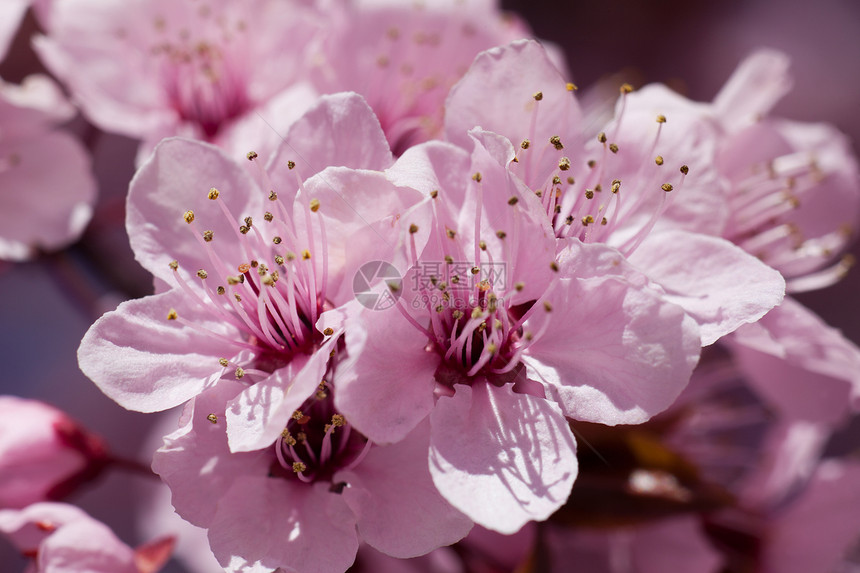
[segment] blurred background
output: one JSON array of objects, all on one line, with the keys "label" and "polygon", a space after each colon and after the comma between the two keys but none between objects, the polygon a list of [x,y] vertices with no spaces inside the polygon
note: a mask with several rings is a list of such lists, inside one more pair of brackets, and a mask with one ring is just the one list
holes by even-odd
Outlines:
[{"label": "blurred background", "polygon": [[[778,105],[775,114],[798,120],[831,122],[851,137],[857,151],[860,134],[860,3],[855,0],[724,0],[720,2],[691,2],[687,0],[609,0],[598,2],[535,0],[504,0],[501,6],[520,15],[532,28],[537,37],[557,44],[566,55],[573,80],[583,89],[609,78],[639,86],[652,82],[664,82],[692,99],[710,101],[741,59],[755,48],[766,46],[779,49],[791,55],[795,89]],[[0,373],[1,393],[41,399],[62,409],[94,431],[106,437],[114,452],[146,462],[150,452],[141,449],[158,417],[127,412],[109,400],[77,370],[77,344],[93,320],[125,298],[144,295],[151,290],[151,277],[134,264],[124,231],[124,197],[133,169],[136,141],[103,133],[78,118],[67,127],[91,150],[99,186],[99,201],[92,224],[82,240],[67,251],[18,265],[4,264],[0,270]],[[113,527],[122,540],[134,544],[146,541],[134,528],[133,505],[142,501],[126,483],[128,476],[111,473],[104,482],[70,500]],[[855,268],[838,286],[796,297],[853,341],[860,344],[860,270]],[[28,43],[38,24],[30,14],[25,21],[6,60],[0,64],[0,77],[12,83],[43,69]],[[855,450],[860,442],[860,424],[855,422],[836,437],[831,447],[837,454]],[[20,563],[5,544],[0,547],[0,571],[18,571]],[[176,564],[166,571],[184,571]],[[853,249],[860,260],[860,245]]]}]

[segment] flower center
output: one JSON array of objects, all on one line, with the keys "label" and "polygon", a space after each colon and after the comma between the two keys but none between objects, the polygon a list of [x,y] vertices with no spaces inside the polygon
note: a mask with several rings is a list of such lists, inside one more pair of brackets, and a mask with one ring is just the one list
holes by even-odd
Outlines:
[{"label": "flower center", "polygon": [[[320,203],[314,199],[304,205],[304,226],[302,231],[293,221],[273,189],[268,196],[272,211],[262,212],[262,225],[248,215],[239,222],[224,201],[219,190],[213,188],[208,191],[208,199],[217,203],[223,216],[234,231],[233,237],[216,237],[213,230],[199,230],[194,211],[186,211],[183,216],[211,264],[211,268],[196,270],[199,285],[192,285],[183,276],[176,261],[171,263],[177,283],[190,299],[206,309],[213,319],[232,325],[242,334],[237,340],[188,321],[173,308],[168,314],[168,318],[198,329],[235,347],[238,355],[230,360],[221,358],[221,367],[234,368],[238,380],[248,375],[265,377],[299,352],[309,352],[324,336],[313,327],[324,308],[328,267],[325,227],[319,211]],[[219,241],[236,241],[244,258],[239,261],[228,259],[217,246]],[[317,267],[313,254],[318,244],[322,248],[322,266]],[[253,162],[257,156],[252,152],[248,156]],[[297,175],[298,185],[302,187],[302,179]],[[267,176],[263,170],[264,180],[270,186]],[[314,240],[318,232],[320,241]]]},{"label": "flower center", "polygon": [[[649,151],[642,156],[641,150],[625,150],[612,141],[620,139],[627,94],[633,89],[626,85],[621,88],[621,108],[609,137],[604,131],[598,134],[596,147],[588,147],[585,156],[571,159],[560,136],[552,135],[542,142],[537,140],[536,126],[544,93],[535,92],[530,133],[522,142],[511,169],[540,199],[558,238],[576,238],[585,243],[609,242],[609,237],[622,228],[627,228],[622,243],[615,246],[626,256],[632,253],[645,238],[668,207],[670,192],[680,187],[690,169],[685,165],[679,166],[680,177],[666,173],[664,165],[668,163],[658,152],[665,116],[656,116],[657,130],[651,142],[643,142]],[[622,205],[622,178],[624,182],[624,193],[629,199]],[[567,128],[567,118],[561,118],[561,128]],[[577,89],[573,84],[568,84],[568,92]]]},{"label": "flower center", "polygon": [[247,89],[246,66],[240,59],[243,51],[234,44],[245,36],[245,27],[241,21],[231,23],[223,21],[212,32],[210,40],[204,37],[193,38],[187,29],[179,30],[174,41],[166,39],[154,45],[151,50],[161,71],[162,84],[169,102],[181,119],[198,126],[205,138],[211,140],[225,123],[247,111],[252,105]]},{"label": "flower center", "polygon": [[[314,396],[305,401],[300,409],[296,410],[274,446],[276,459],[271,468],[272,475],[298,479],[306,483],[331,479],[336,471],[356,467],[369,451],[372,443],[352,427],[344,417],[335,410],[333,398],[334,385],[323,380]],[[332,484],[333,491],[337,490],[341,484]]]}]

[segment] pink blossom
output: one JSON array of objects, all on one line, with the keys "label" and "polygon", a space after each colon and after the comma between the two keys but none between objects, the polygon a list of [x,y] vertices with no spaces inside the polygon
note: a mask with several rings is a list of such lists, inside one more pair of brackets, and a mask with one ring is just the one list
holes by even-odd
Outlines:
[{"label": "pink blossom", "polygon": [[223,145],[232,151],[245,151],[252,140],[261,152],[273,150],[279,134],[312,103],[312,93],[297,84],[303,71],[307,45],[318,27],[309,11],[298,3],[263,0],[221,2],[211,5],[142,0],[66,0],[54,3],[44,12],[51,25],[47,36],[36,38],[36,48],[48,68],[68,86],[87,118],[102,129],[142,139],[141,161],[161,138],[176,135],[196,138]]},{"label": "pink blossom", "polygon": [[231,454],[224,425],[225,407],[244,385],[227,379],[198,396],[185,412],[185,425],[165,439],[165,445],[156,453],[153,467],[170,486],[176,511],[195,525],[208,528],[211,549],[227,571],[270,571],[278,567],[310,572],[342,572],[353,562],[360,539],[386,554],[408,558],[457,541],[471,529],[471,522],[448,505],[434,488],[426,463],[429,435],[427,423],[394,446],[375,447],[332,408],[332,393],[337,393],[338,369],[331,367],[325,385],[297,411],[274,444],[265,449]]},{"label": "pink blossom", "polygon": [[169,558],[172,550],[173,538],[166,538],[132,549],[117,538],[109,528],[74,506],[57,503],[38,503],[21,510],[0,510],[0,529],[24,555],[33,559],[33,563],[28,572],[43,573],[58,571],[73,573],[155,573],[161,569]]},{"label": "pink blossom", "polygon": [[321,46],[320,63],[313,77],[321,92],[352,90],[362,94],[378,116],[393,150],[399,155],[409,146],[441,136],[445,99],[450,89],[461,77],[477,54],[483,50],[529,35],[527,28],[515,15],[501,13],[495,0],[447,0],[416,4],[394,0],[354,0],[328,10],[326,14],[332,23]]},{"label": "pink blossom", "polygon": [[[586,243],[604,243],[614,247],[651,280],[665,290],[667,299],[679,305],[700,324],[703,346],[711,343],[746,323],[753,322],[781,301],[785,283],[777,273],[726,240],[704,236],[708,229],[719,230],[721,180],[713,167],[718,132],[707,122],[681,115],[678,122],[671,112],[671,98],[645,110],[632,105],[634,95],[623,89],[615,119],[600,132],[591,133],[575,96],[576,86],[566,82],[539,44],[522,41],[482,53],[451,94],[446,106],[446,134],[449,140],[469,150],[473,145],[469,138],[474,125],[502,136],[518,148],[514,158],[507,157],[503,166],[536,195],[562,250],[570,237]],[[514,87],[507,86],[510,77],[521,78]]]},{"label": "pink blossom", "polygon": [[107,461],[107,453],[105,445],[100,438],[87,431],[61,411],[41,402],[9,396],[0,396],[0,507],[20,508],[39,501],[61,499],[82,484],[98,476]]},{"label": "pink blossom", "polygon": [[502,166],[513,158],[513,147],[497,138],[475,139],[472,155],[450,144],[430,143],[410,148],[387,173],[395,184],[417,188],[427,194],[435,212],[429,239],[419,239],[423,225],[407,221],[411,269],[404,278],[405,290],[395,309],[347,313],[344,337],[349,351],[336,400],[339,409],[371,440],[382,443],[399,441],[429,415],[431,427],[430,469],[436,486],[447,500],[483,527],[512,534],[529,521],[546,519],[567,497],[576,474],[575,444],[564,416],[613,424],[642,422],[669,405],[685,385],[699,354],[699,329],[680,307],[667,302],[612,248],[570,240],[556,260],[556,240],[536,196]]},{"label": "pink blossom", "polygon": [[[156,277],[156,295],[124,303],[97,321],[83,339],[79,352],[81,369],[121,406],[142,411],[157,411],[181,404],[228,372],[250,383],[230,410],[232,447],[255,449],[275,440],[291,415],[322,380],[329,354],[338,338],[314,326],[324,307],[333,307],[352,297],[349,279],[365,258],[361,234],[377,236],[372,224],[384,227],[411,198],[408,190],[398,193],[378,175],[341,168],[314,175],[328,164],[381,169],[393,161],[383,135],[369,107],[356,95],[326,97],[289,130],[280,153],[254,177],[216,148],[202,143],[175,139],[164,141],[135,177],[130,190],[127,227],[137,259]],[[345,196],[333,191],[335,182],[351,189]],[[369,201],[367,195],[383,192],[383,201]]]},{"label": "pink blossom", "polygon": [[75,113],[55,84],[45,76],[30,76],[20,85],[0,83],[0,123],[3,127],[0,137],[0,225],[0,258],[17,261],[33,257],[38,251],[59,249],[77,239],[90,219],[97,186],[90,171],[90,160],[84,148],[72,137],[54,128],[58,124],[71,118]]}]

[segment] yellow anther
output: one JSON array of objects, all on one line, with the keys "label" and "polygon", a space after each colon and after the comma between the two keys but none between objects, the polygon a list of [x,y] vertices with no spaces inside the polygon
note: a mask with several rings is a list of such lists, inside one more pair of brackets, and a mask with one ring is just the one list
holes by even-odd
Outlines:
[{"label": "yellow anther", "polygon": [[216,415],[217,414],[211,413],[207,415],[207,420],[213,424],[217,424],[218,419]]},{"label": "yellow anther", "polygon": [[288,160],[287,165],[290,170],[294,169],[296,164],[295,163],[294,161],[290,160]]},{"label": "yellow anther", "polygon": [[506,237],[506,232],[500,230],[496,232],[496,236],[500,239],[505,239]]},{"label": "yellow anther", "polygon": [[482,180],[482,176],[480,172],[477,172],[473,174],[472,179],[477,182],[481,182]]},{"label": "yellow anther", "polygon": [[667,120],[665,116],[661,114],[658,114],[656,118],[657,123],[665,123]]},{"label": "yellow anther", "polygon": [[556,150],[562,150],[564,147],[558,135],[554,135],[550,137],[549,142],[554,146]]},{"label": "yellow anther", "polygon": [[517,204],[518,202],[518,197],[514,196],[513,196],[509,198],[508,203],[508,204],[512,206]]},{"label": "yellow anther", "polygon": [[553,308],[551,304],[547,301],[544,301],[543,305],[546,312],[551,312]]},{"label": "yellow anther", "polygon": [[311,254],[309,250],[305,249],[304,251],[303,249],[302,256],[303,260],[308,260],[311,258]]},{"label": "yellow anther", "polygon": [[567,91],[574,91],[578,90],[578,88],[575,84],[568,82],[567,84],[566,82],[566,87]]},{"label": "yellow anther", "polygon": [[614,143],[610,143],[609,146],[610,151],[615,154],[616,153],[617,153],[619,149],[618,145]]},{"label": "yellow anther", "polygon": [[528,139],[524,139],[521,143],[520,147],[525,150],[526,148],[527,150],[530,146],[530,140]]},{"label": "yellow anther", "polygon": [[220,193],[217,189],[213,187],[212,189],[211,187],[208,193],[208,198],[211,200],[215,200],[219,198]]},{"label": "yellow anther", "polygon": [[193,222],[195,218],[194,212],[190,210],[184,213],[183,218],[185,222],[189,224]]},{"label": "yellow anther", "polygon": [[409,232],[410,234],[414,234],[418,232],[419,228],[416,224],[410,224],[409,228]]},{"label": "yellow anther", "polygon": [[251,151],[247,153],[247,159],[251,161],[252,161],[258,157],[258,155],[255,151]]},{"label": "yellow anther", "polygon": [[534,100],[539,101],[541,101],[543,98],[543,93],[540,91],[536,92],[533,95]]},{"label": "yellow anther", "polygon": [[627,94],[632,92],[633,91],[633,87],[630,83],[625,83],[621,85],[619,89],[621,94]]},{"label": "yellow anther", "polygon": [[679,170],[681,173],[685,175],[689,173],[689,167],[686,165],[682,165]]},{"label": "yellow anther", "polygon": [[314,198],[310,200],[310,209],[312,212],[316,212],[319,210],[320,206],[320,202],[318,199]]},{"label": "yellow anther", "polygon": [[203,269],[199,269],[196,274],[199,278],[204,279],[208,278],[208,273]]},{"label": "yellow anther", "polygon": [[565,157],[562,157],[559,161],[558,166],[562,171],[566,171],[570,169],[571,165],[569,158]]},{"label": "yellow anther", "polygon": [[659,166],[663,165],[664,164],[664,160],[662,156],[658,155],[655,159],[655,163]]},{"label": "yellow anther", "polygon": [[167,315],[167,319],[170,320],[175,320],[178,318],[178,314],[176,310],[171,308],[168,312]]},{"label": "yellow anther", "polygon": [[330,336],[333,335],[334,331],[331,327],[327,327],[323,330],[323,334],[326,336]]},{"label": "yellow anther", "polygon": [[174,260],[167,265],[174,271],[177,271],[178,269],[178,261]]},{"label": "yellow anther", "polygon": [[234,374],[235,374],[236,379],[240,379],[244,377],[245,373],[245,372],[241,367],[237,367]]},{"label": "yellow anther", "polygon": [[661,187],[665,192],[670,192],[673,190],[673,186],[672,185],[668,183],[664,183]]},{"label": "yellow anther", "polygon": [[298,461],[292,463],[292,468],[295,473],[302,473],[306,471],[307,470],[307,466],[303,463]]},{"label": "yellow anther", "polygon": [[600,132],[597,137],[598,141],[601,143],[606,143],[607,139],[606,135],[604,132]]}]

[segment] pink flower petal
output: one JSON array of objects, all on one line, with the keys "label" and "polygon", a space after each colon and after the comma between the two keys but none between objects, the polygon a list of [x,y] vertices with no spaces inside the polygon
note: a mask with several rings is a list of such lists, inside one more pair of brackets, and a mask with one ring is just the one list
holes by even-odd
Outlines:
[{"label": "pink flower petal", "polygon": [[744,324],[754,322],[782,301],[786,283],[780,274],[740,248],[723,239],[680,231],[651,234],[629,258],[630,262],[644,272],[667,292],[666,299],[680,306],[700,324],[703,347],[708,345]]},{"label": "pink flower petal", "polygon": [[452,505],[486,528],[506,534],[514,533],[529,521],[546,519],[566,501],[577,473],[575,442],[564,417],[556,404],[528,395],[514,393],[509,385],[498,388],[483,380],[471,386],[456,385],[454,396],[440,398],[431,415],[432,432],[430,456],[430,472],[439,491]]},{"label": "pink flower petal", "polygon": [[344,337],[350,356],[339,365],[335,403],[338,410],[360,431],[371,440],[378,443],[388,443],[402,440],[434,408],[434,374],[439,362],[438,354],[424,351],[428,339],[393,308],[380,311],[365,310],[348,322]]},{"label": "pink flower petal", "polygon": [[96,191],[96,184],[90,170],[90,158],[78,141],[65,133],[55,132],[14,140],[4,140],[0,147],[0,157],[13,158],[11,166],[0,170],[0,230],[0,259],[21,260],[34,255],[37,250],[55,250],[67,245],[78,238],[91,218]]},{"label": "pink flower petal", "polygon": [[742,62],[717,95],[713,101],[716,112],[728,129],[733,130],[745,124],[750,123],[767,114],[780,99],[791,90],[793,82],[788,70],[790,63],[786,55],[775,50],[762,49],[754,53]]},{"label": "pink flower petal", "polygon": [[699,356],[700,338],[698,327],[678,306],[665,301],[650,288],[634,286],[618,277],[585,279],[560,279],[555,290],[546,299],[552,303],[551,313],[541,310],[525,323],[525,329],[533,333],[541,332],[545,320],[551,325],[545,334],[531,345],[523,359],[529,370],[529,377],[543,382],[561,405],[565,415],[576,419],[613,425],[641,423],[668,407],[686,385]]},{"label": "pink flower petal", "polygon": [[236,479],[233,486],[219,502],[215,519],[210,527],[209,536],[211,548],[223,567],[231,573],[246,572],[263,573],[282,567],[305,573],[342,573],[353,563],[358,546],[354,520],[342,497],[329,491],[329,483],[320,483],[310,486],[300,482],[275,478],[241,476]]},{"label": "pink flower petal", "polygon": [[[138,261],[155,276],[172,285],[176,282],[169,264],[173,260],[178,260],[180,272],[188,276],[200,268],[212,268],[204,247],[192,235],[209,229],[214,232],[212,246],[225,261],[243,261],[245,257],[235,236],[236,228],[225,216],[217,203],[222,200],[234,216],[241,218],[248,214],[262,211],[264,194],[245,171],[218,148],[202,142],[173,138],[162,141],[150,158],[138,171],[130,185],[127,214],[127,227],[132,248]],[[189,209],[195,213],[195,226],[188,225],[183,216]],[[208,200],[209,189],[215,187],[220,193],[218,201]]]},{"label": "pink flower petal", "polygon": [[428,469],[427,458],[430,439],[430,424],[425,421],[398,443],[373,449],[354,470],[338,472],[333,481],[344,481],[349,484],[343,491],[344,499],[357,516],[358,530],[363,540],[382,552],[395,557],[406,558],[422,555],[440,546],[449,545],[463,538],[472,527],[472,522],[448,504],[436,489]]},{"label": "pink flower petal", "polygon": [[212,337],[201,331],[168,319],[169,309],[176,309],[194,324],[237,339],[230,326],[214,320],[208,312],[189,302],[182,292],[169,291],[164,293],[126,302],[94,323],[84,337],[78,351],[79,364],[84,373],[98,385],[101,390],[122,406],[136,411],[151,412],[167,409],[180,404],[197,394],[204,388],[209,378],[222,370],[218,362],[219,357],[232,357],[236,351],[233,345]]},{"label": "pink flower petal", "polygon": [[227,432],[231,451],[236,452],[250,451],[266,447],[273,443],[286,426],[290,417],[316,389],[324,378],[329,359],[329,355],[336,345],[336,337],[332,337],[310,356],[300,354],[293,357],[287,365],[275,371],[271,376],[248,387],[228,403],[227,418]]}]

